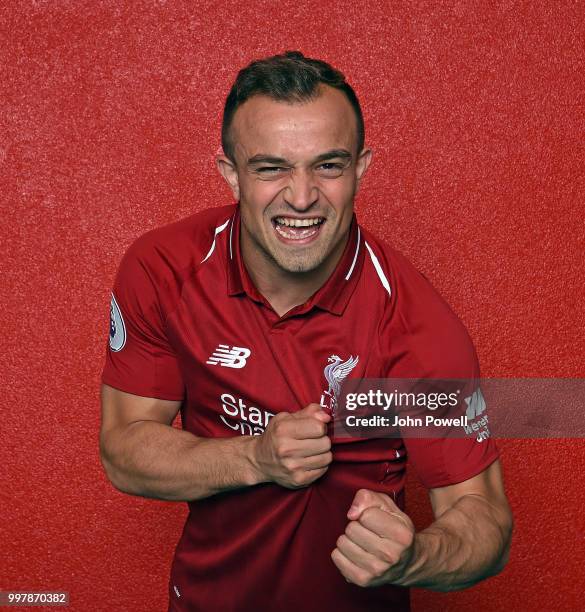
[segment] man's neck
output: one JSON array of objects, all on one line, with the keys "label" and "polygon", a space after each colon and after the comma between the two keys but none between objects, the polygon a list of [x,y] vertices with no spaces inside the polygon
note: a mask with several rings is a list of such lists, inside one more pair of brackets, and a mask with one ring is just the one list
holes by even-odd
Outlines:
[{"label": "man's neck", "polygon": [[322,287],[331,275],[341,258],[349,237],[349,231],[319,267],[308,272],[300,273],[289,272],[281,268],[272,260],[251,243],[250,237],[246,237],[243,229],[240,243],[243,262],[250,277],[256,288],[270,304],[276,313],[281,317],[293,308],[305,302],[317,291]]}]

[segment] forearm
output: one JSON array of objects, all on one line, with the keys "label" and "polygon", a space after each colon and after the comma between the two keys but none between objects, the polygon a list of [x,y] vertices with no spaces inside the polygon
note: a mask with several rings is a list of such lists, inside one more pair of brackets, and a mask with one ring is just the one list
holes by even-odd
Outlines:
[{"label": "forearm", "polygon": [[102,459],[108,476],[116,488],[131,494],[173,501],[187,501],[204,498],[220,492],[258,484],[262,479],[252,460],[252,448],[256,438],[252,436],[240,436],[222,439],[209,439],[197,437],[186,431],[153,421],[138,421],[118,431],[109,433],[107,448],[102,444]]},{"label": "forearm", "polygon": [[413,556],[402,578],[398,583],[404,586],[418,586],[440,591],[448,591],[466,588],[472,586],[484,578],[495,575],[501,571],[507,562],[512,530],[512,521],[511,514],[491,504],[483,496],[472,494],[464,496],[425,530],[415,534]]}]

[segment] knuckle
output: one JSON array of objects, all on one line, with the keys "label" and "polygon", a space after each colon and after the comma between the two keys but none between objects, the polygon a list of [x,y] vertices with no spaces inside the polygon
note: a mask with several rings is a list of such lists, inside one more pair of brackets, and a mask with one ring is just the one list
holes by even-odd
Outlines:
[{"label": "knuckle", "polygon": [[320,421],[316,419],[311,419],[307,424],[307,430],[310,431],[311,435],[322,437],[326,432],[326,428],[325,424]]},{"label": "knuckle", "polygon": [[369,571],[373,577],[379,577],[383,575],[388,569],[386,563],[378,559],[374,559],[369,565]]},{"label": "knuckle", "polygon": [[289,444],[285,440],[281,439],[276,442],[275,446],[275,450],[278,456],[282,458],[286,458],[290,457],[291,451]]},{"label": "knuckle", "polygon": [[409,531],[404,533],[404,536],[400,538],[400,543],[405,549],[410,547],[412,544],[414,540],[414,533],[413,531]]},{"label": "knuckle", "polygon": [[284,458],[281,462],[281,466],[283,470],[287,472],[291,476],[295,474],[295,470],[292,468],[291,463],[288,459]]},{"label": "knuckle", "polygon": [[288,472],[296,474],[299,468],[298,464],[295,460],[288,457],[285,457],[282,461],[282,465]]},{"label": "knuckle", "polygon": [[389,547],[385,546],[381,546],[378,552],[378,556],[387,564],[391,566],[395,564],[398,560],[396,554]]},{"label": "knuckle", "polygon": [[310,483],[311,482],[315,481],[326,473],[327,469],[328,468],[322,468],[324,469],[315,470],[311,473],[313,474],[310,479]]},{"label": "knuckle", "polygon": [[280,413],[274,417],[273,417],[272,421],[276,429],[281,436],[285,432],[291,427],[292,423],[294,417],[288,413]]},{"label": "knuckle", "polygon": [[316,480],[319,478],[327,472],[327,467],[323,468],[317,469],[316,470],[312,470],[311,475],[312,473],[311,479],[310,477],[311,482]]},{"label": "knuckle", "polygon": [[370,581],[370,577],[366,572],[362,571],[358,572],[357,572],[353,580],[353,582],[359,586],[364,587],[368,586],[368,585]]},{"label": "knuckle", "polygon": [[300,472],[294,472],[291,477],[292,484],[298,487],[301,487],[305,485],[305,479],[304,475]]},{"label": "knuckle", "polygon": [[272,424],[274,429],[278,429],[282,427],[283,421],[285,421],[289,418],[287,413],[278,413],[273,417],[271,418],[271,422]]}]

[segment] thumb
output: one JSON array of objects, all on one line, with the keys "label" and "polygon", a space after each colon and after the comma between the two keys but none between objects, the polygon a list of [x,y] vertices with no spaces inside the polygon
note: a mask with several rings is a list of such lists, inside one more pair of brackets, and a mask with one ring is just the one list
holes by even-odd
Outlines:
[{"label": "thumb", "polygon": [[311,403],[304,408],[300,411],[296,413],[299,417],[307,418],[305,417],[312,417],[317,419],[324,423],[328,423],[331,419],[331,417],[328,413],[324,411],[320,405],[316,403]]},{"label": "thumb", "polygon": [[378,508],[389,513],[402,512],[390,497],[386,494],[365,489],[359,489],[355,495],[350,508],[347,514],[348,519],[353,520],[358,520],[363,512],[368,508]]}]

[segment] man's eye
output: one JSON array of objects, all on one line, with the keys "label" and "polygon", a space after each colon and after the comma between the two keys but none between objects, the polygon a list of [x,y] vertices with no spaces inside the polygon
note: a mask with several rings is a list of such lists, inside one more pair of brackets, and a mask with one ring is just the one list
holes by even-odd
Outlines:
[{"label": "man's eye", "polygon": [[285,167],[271,166],[263,166],[258,168],[254,171],[259,180],[278,180],[286,175],[289,169]]},{"label": "man's eye", "polygon": [[317,172],[322,175],[332,177],[336,177],[341,176],[345,168],[345,165],[341,163],[331,162],[321,163],[317,168]]},{"label": "man's eye", "polygon": [[257,169],[257,172],[263,174],[271,174],[279,172],[284,170],[284,168],[278,167],[261,167]]}]

